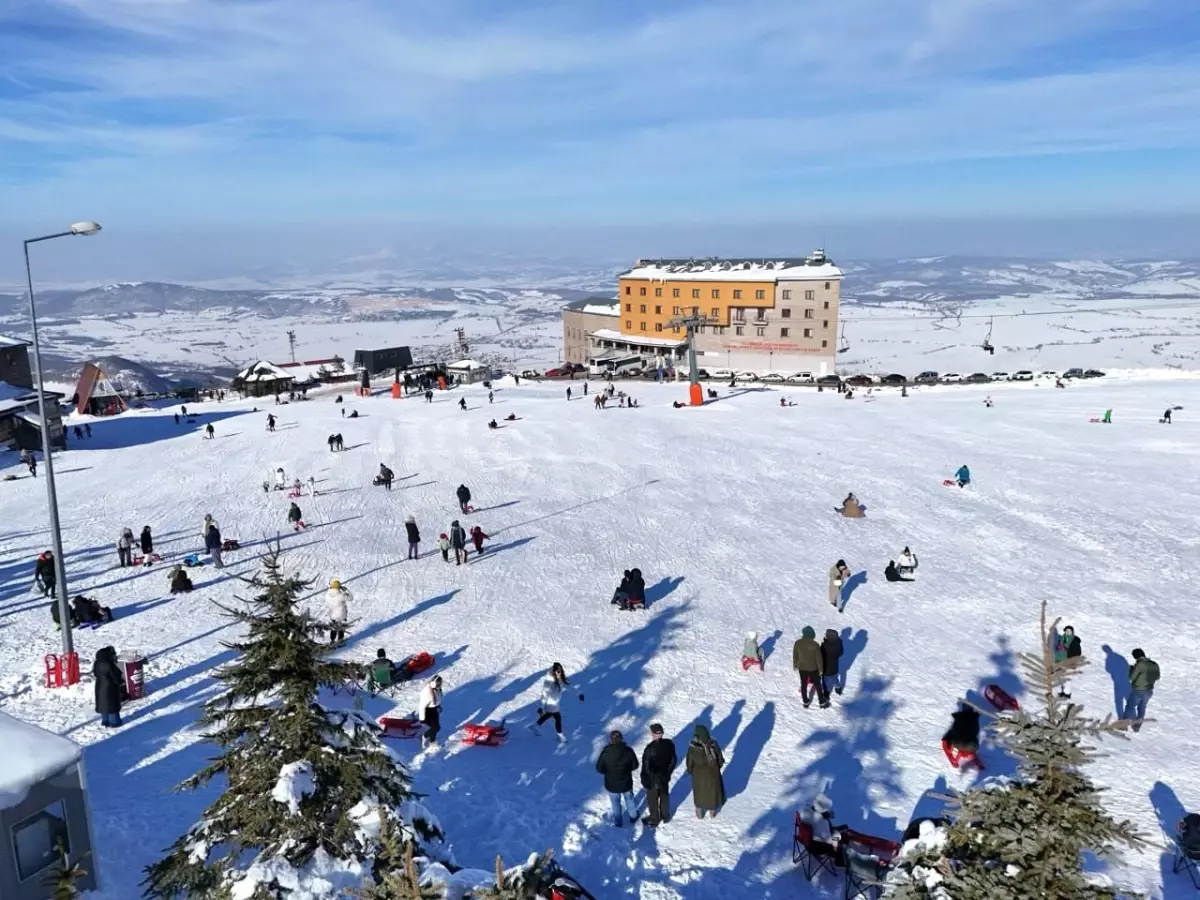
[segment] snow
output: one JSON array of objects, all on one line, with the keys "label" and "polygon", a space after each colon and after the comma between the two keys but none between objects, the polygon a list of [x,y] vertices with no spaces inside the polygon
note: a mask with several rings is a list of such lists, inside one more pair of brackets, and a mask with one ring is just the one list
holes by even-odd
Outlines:
[{"label": "snow", "polygon": [[844,274],[840,268],[830,263],[811,265],[790,261],[778,260],[758,262],[724,268],[718,263],[699,261],[690,266],[675,266],[651,265],[637,266],[619,276],[623,279],[669,280],[674,281],[817,281],[842,279]]},{"label": "snow", "polygon": [[0,335],[0,346],[10,347],[21,346],[29,346],[30,342],[17,338],[4,335]]},{"label": "snow", "polygon": [[620,311],[618,302],[615,301],[610,304],[588,304],[574,310],[585,314],[600,315],[618,317]]},{"label": "snow", "polygon": [[468,359],[463,359],[447,365],[447,370],[465,372],[478,371],[487,368],[484,364],[474,360]]},{"label": "snow", "polygon": [[686,340],[680,339],[644,337],[630,335],[611,329],[599,329],[592,332],[593,337],[599,340],[606,340],[617,341],[636,346],[640,345],[644,346],[667,347],[676,348],[686,345]]},{"label": "snow", "polygon": [[10,808],[22,802],[30,788],[74,765],[81,758],[82,748],[75,742],[0,711],[0,808]]},{"label": "snow", "polygon": [[272,791],[272,800],[287,805],[292,815],[298,815],[301,801],[316,789],[315,780],[311,763],[306,759],[282,765],[278,780]]},{"label": "snow", "polygon": [[[114,623],[75,634],[84,672],[101,645],[145,652],[147,698],[125,706],[121,729],[99,727],[90,682],[52,692],[42,686],[43,656],[60,648],[45,601],[28,592],[35,554],[47,546],[44,483],[27,477],[0,483],[0,699],[6,711],[84,745],[102,886],[89,900],[138,897],[142,868],[197,821],[216,788],[176,795],[171,789],[212,757],[196,722],[239,633],[214,604],[233,602],[266,545],[282,531],[286,567],[314,580],[310,605],[322,617],[324,586],[335,576],[352,588],[351,630],[341,656],[366,663],[382,646],[393,659],[426,649],[445,680],[443,747],[423,753],[414,742],[392,741],[462,865],[484,873],[547,849],[597,897],[696,900],[749,896],[809,900],[837,889],[828,879],[811,889],[790,862],[793,813],[822,791],[833,800],[838,823],[895,840],[930,793],[973,783],[949,768],[937,744],[957,700],[996,682],[1023,700],[1016,655],[1035,647],[1040,600],[1075,628],[1092,663],[1069,688],[1091,715],[1114,711],[1133,647],[1142,647],[1163,669],[1149,712],[1156,720],[1128,742],[1112,741],[1091,770],[1114,814],[1141,822],[1150,834],[1200,806],[1200,775],[1192,764],[1200,721],[1189,676],[1200,666],[1198,480],[1191,474],[1200,438],[1200,379],[1143,373],[1054,388],[1045,383],[882,390],[871,404],[802,388],[718,387],[720,400],[700,409],[671,409],[687,388],[636,381],[617,383],[641,402],[636,411],[564,399],[560,384],[496,384],[494,409],[481,386],[405,400],[352,398],[335,406],[332,389],[287,406],[252,400],[188,404],[198,421],[175,425],[169,408],[92,421],[94,438],[74,442],[56,466],[69,587],[114,608]],[[682,771],[671,789],[676,818],[656,831],[612,828],[594,760],[610,728],[621,728],[640,753],[651,722],[661,722],[682,753],[696,723],[706,724],[725,751],[728,804],[717,819],[696,820]],[[846,689],[829,710],[801,708],[789,652],[803,625],[844,632]],[[194,569],[195,593],[166,594],[168,566],[199,547],[199,520],[208,511],[245,549],[225,555],[227,570]],[[1161,850],[1131,854],[1109,874],[1129,888],[1172,900],[1192,891]],[[567,744],[529,733],[547,668],[558,660],[586,701],[567,695],[563,710]],[[286,497],[260,489],[264,464],[318,480],[319,496],[299,499],[309,530],[285,529]],[[489,553],[461,568],[443,563],[433,543],[454,517],[490,533]],[[151,524],[164,565],[122,571],[111,547],[121,527]],[[643,569],[650,608],[623,615],[608,603],[624,568]],[[826,600],[826,571],[839,556],[865,576],[840,614]],[[505,718],[512,734],[503,748],[466,748],[454,736],[464,723]],[[358,697],[368,717],[412,711],[419,681],[388,697]],[[887,585],[881,570],[907,544],[922,560],[914,585]],[[312,894],[357,878],[327,863],[293,876]],[[766,671],[742,672],[738,658],[747,631],[762,634]],[[403,518],[411,513],[421,527],[423,559],[407,562]],[[831,510],[852,489],[867,506],[867,519],[846,521]],[[369,485],[382,460],[398,474],[391,493]],[[965,462],[975,480],[965,491],[940,484]],[[478,511],[462,518],[453,491],[465,481]],[[1011,774],[1011,762],[985,746],[988,774]],[[330,454],[324,438],[340,430],[348,450]],[[1171,427],[1156,423],[1166,406],[1182,405]],[[356,700],[340,693],[325,700],[349,711]],[[1113,426],[1087,422],[1111,406]],[[267,410],[280,418],[275,434],[264,429]],[[520,417],[490,432],[487,420]],[[24,474],[9,453],[4,473]],[[210,421],[217,440],[200,439]]]}]

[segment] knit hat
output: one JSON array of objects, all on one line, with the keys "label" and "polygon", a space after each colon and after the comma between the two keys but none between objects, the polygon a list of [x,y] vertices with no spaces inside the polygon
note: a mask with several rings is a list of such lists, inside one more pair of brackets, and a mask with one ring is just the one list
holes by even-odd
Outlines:
[{"label": "knit hat", "polygon": [[333,579],[330,583],[330,588],[336,590],[341,589],[341,582],[337,579]]},{"label": "knit hat", "polygon": [[656,735],[660,735],[664,734],[664,729],[662,725],[658,723],[653,723],[655,724],[651,724],[649,729],[651,733]]},{"label": "knit hat", "polygon": [[758,636],[756,632],[752,631],[748,632],[746,636],[748,640],[755,640],[756,642]]},{"label": "knit hat", "polygon": [[701,741],[706,741],[710,740],[710,734],[708,728],[702,724],[695,725],[694,734],[694,738]]},{"label": "knit hat", "polygon": [[802,630],[802,638],[815,639],[815,630],[810,626],[805,626]]},{"label": "knit hat", "polygon": [[448,539],[448,537],[446,533],[441,533],[439,536],[440,539]]}]

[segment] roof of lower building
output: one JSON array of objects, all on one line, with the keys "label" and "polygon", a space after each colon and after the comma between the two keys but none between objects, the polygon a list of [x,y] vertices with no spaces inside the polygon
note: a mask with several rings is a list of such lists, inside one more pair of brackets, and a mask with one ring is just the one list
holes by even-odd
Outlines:
[{"label": "roof of lower building", "polygon": [[686,345],[686,339],[638,337],[610,329],[599,329],[590,333],[592,338],[624,343],[633,346],[641,346],[659,348],[675,348]]},{"label": "roof of lower building", "polygon": [[29,346],[31,342],[21,339],[3,335],[0,335],[0,346],[5,346],[9,347],[18,346]]},{"label": "roof of lower building", "polygon": [[619,315],[619,302],[616,298],[604,297],[590,297],[573,301],[564,305],[563,309],[588,314],[614,316]]},{"label": "roof of lower building", "polygon": [[0,711],[0,808],[10,808],[22,802],[31,787],[61,772],[77,762],[82,755],[82,748],[75,742],[4,713]]},{"label": "roof of lower building", "polygon": [[619,276],[623,278],[657,280],[728,281],[829,280],[840,279],[844,273],[820,249],[805,257],[719,258],[661,258],[639,259],[633,268]]}]

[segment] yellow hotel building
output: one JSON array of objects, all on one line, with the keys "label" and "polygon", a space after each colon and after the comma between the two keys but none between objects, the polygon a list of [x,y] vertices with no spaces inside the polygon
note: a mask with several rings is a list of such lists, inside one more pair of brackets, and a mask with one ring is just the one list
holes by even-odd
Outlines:
[{"label": "yellow hotel building", "polygon": [[593,347],[680,359],[685,337],[683,330],[669,322],[687,313],[705,316],[710,322],[696,333],[698,364],[706,369],[725,368],[737,371],[832,374],[836,352],[842,271],[818,250],[804,258],[670,259],[643,259],[618,278],[617,315],[609,328],[589,333]]}]

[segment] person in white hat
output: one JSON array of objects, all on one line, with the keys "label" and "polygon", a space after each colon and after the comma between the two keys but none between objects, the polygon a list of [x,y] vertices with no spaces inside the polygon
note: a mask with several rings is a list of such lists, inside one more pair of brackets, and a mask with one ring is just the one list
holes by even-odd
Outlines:
[{"label": "person in white hat", "polygon": [[833,804],[829,797],[823,793],[818,793],[807,809],[800,812],[801,820],[810,826],[813,834],[814,852],[833,857],[838,864],[842,866],[841,832],[833,824]]},{"label": "person in white hat", "polygon": [[353,598],[348,589],[344,587],[338,579],[333,579],[327,592],[326,599],[330,620],[330,643],[339,647],[345,640],[345,627],[348,617],[348,602]]}]

